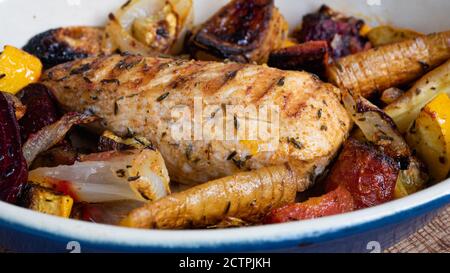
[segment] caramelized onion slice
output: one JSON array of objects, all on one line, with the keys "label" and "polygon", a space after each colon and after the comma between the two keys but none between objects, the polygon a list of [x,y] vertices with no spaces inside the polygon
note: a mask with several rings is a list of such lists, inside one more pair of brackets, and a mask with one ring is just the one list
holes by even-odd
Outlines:
[{"label": "caramelized onion slice", "polygon": [[90,123],[98,119],[97,117],[90,115],[86,114],[72,113],[68,113],[55,123],[46,126],[34,134],[31,135],[25,143],[22,148],[23,154],[25,158],[28,165],[30,165],[39,153],[43,152],[49,149],[64,139],[64,138],[67,133],[74,125]]},{"label": "caramelized onion slice", "polygon": [[345,107],[350,114],[353,120],[362,131],[367,140],[384,149],[387,154],[396,159],[408,158],[411,154],[410,148],[398,130],[393,120],[385,113],[380,109],[361,96],[354,96],[350,91],[344,91],[342,99]]},{"label": "caramelized onion slice", "polygon": [[39,168],[30,172],[29,180],[42,186],[54,188],[64,191],[73,197],[75,201],[93,203],[124,200],[151,201],[155,200],[170,194],[168,173],[161,155],[158,151],[148,149],[140,150],[116,151],[94,154],[82,157],[80,161],[68,166],[60,166],[52,168]]},{"label": "caramelized onion slice", "polygon": [[108,22],[105,29],[106,33],[103,46],[111,50],[118,49],[123,52],[127,52],[149,56],[154,56],[160,54],[178,54],[181,50],[185,35],[192,22],[193,17],[192,12],[193,5],[191,0],[130,0],[113,14],[110,14]]}]

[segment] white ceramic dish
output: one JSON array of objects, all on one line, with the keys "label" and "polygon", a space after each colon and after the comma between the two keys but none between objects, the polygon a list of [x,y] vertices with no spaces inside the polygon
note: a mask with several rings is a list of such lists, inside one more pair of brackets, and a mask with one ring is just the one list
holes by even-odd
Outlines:
[{"label": "white ceramic dish", "polygon": [[[418,228],[443,206],[450,203],[450,180],[441,183],[406,198],[372,208],[341,215],[312,220],[282,224],[235,229],[217,230],[194,230],[168,231],[127,229],[58,218],[38,213],[0,202],[0,244],[13,250],[30,251],[68,251],[73,244],[80,245],[82,251],[280,251],[367,251],[386,247]],[[40,32],[54,27],[74,25],[101,25],[105,20],[107,14],[123,4],[124,0],[0,0],[0,47],[9,44],[21,47],[31,37]],[[388,23],[425,32],[432,32],[450,29],[450,2],[445,0],[421,1],[417,0],[279,0],[275,2],[292,26],[296,26],[301,20],[303,14],[316,10],[320,4],[325,3],[337,9],[363,18],[371,24]],[[195,6],[196,23],[201,22],[228,1],[194,0]],[[71,240],[78,242],[68,244]]]}]

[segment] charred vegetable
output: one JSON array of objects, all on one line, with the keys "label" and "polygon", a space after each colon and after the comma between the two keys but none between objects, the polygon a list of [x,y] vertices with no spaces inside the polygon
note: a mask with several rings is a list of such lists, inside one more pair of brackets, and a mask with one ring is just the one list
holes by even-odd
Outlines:
[{"label": "charred vegetable", "polygon": [[412,148],[416,150],[417,154],[426,164],[434,181],[441,181],[448,177],[450,169],[450,100],[447,94],[442,93],[425,106],[407,133],[407,139]]},{"label": "charred vegetable", "polygon": [[272,209],[294,202],[297,190],[295,180],[291,171],[285,166],[275,166],[262,168],[252,172],[244,172],[196,186],[182,192],[176,193],[132,211],[120,224],[130,227],[145,228],[176,229],[215,226],[230,218],[236,218],[248,223],[258,223]]},{"label": "charred vegetable", "polygon": [[23,154],[29,166],[33,162],[37,155],[49,149],[63,140],[67,133],[74,125],[90,123],[98,119],[97,117],[90,115],[86,114],[72,113],[68,113],[56,122],[46,126],[34,134],[31,135],[25,143],[22,148]]},{"label": "charred vegetable", "polygon": [[351,194],[345,187],[340,185],[335,189],[319,197],[313,197],[302,203],[291,204],[271,211],[264,219],[264,224],[280,223],[292,221],[309,219],[349,212],[355,209],[355,203]]},{"label": "charred vegetable", "polygon": [[23,192],[20,198],[21,199],[19,205],[43,213],[66,218],[70,216],[73,204],[73,200],[70,196],[59,193],[53,190],[29,183]]},{"label": "charred vegetable", "polygon": [[0,200],[11,203],[15,203],[24,185],[27,181],[27,165],[21,150],[21,143],[19,129],[15,114],[15,110],[2,93],[0,93]]},{"label": "charred vegetable", "polygon": [[96,56],[103,53],[107,54],[112,53],[103,48],[103,40],[104,32],[102,28],[86,27],[67,27],[63,28],[52,29],[39,34],[30,39],[23,48],[26,52],[34,55],[40,59],[43,64],[45,69],[52,67],[59,64],[91,56]]},{"label": "charred vegetable", "polygon": [[77,150],[69,143],[70,142],[65,140],[58,144],[54,147],[39,154],[28,169],[31,170],[41,167],[55,167],[61,165],[71,165],[75,163],[79,155]]},{"label": "charred vegetable", "polygon": [[450,96],[450,61],[447,62],[425,75],[418,81],[404,94],[397,100],[391,104],[387,106],[384,110],[395,122],[401,132],[404,133],[409,129],[413,122],[418,116],[423,107],[440,93],[446,93]]},{"label": "charred vegetable", "polygon": [[140,136],[136,136],[129,138],[124,139],[116,135],[109,131],[105,131],[100,138],[98,147],[99,151],[123,150],[130,149],[155,149],[152,143],[145,138]]},{"label": "charred vegetable", "polygon": [[102,45],[110,51],[119,50],[123,52],[137,53],[148,56],[154,56],[162,53],[169,54],[176,54],[180,52],[182,48],[182,43],[185,34],[192,21],[192,0],[171,0],[167,1],[161,0],[130,0],[114,13],[110,14],[108,22],[106,26],[106,34]]},{"label": "charred vegetable", "polygon": [[362,141],[368,141],[376,145],[377,149],[384,155],[393,159],[400,169],[395,188],[394,196],[397,198],[413,193],[423,188],[429,180],[422,162],[412,155],[412,152],[395,125],[394,121],[385,113],[367,100],[360,96],[354,96],[349,92],[344,92],[343,97],[344,104],[348,112],[351,113],[352,118],[361,130]]},{"label": "charred vegetable", "polygon": [[345,57],[338,60],[332,65],[327,68],[328,80],[343,89],[348,89],[365,97],[369,97],[388,88],[406,84],[418,78],[431,69],[441,64],[450,58],[450,32],[442,32],[419,37],[401,42],[387,45]]},{"label": "charred vegetable", "polygon": [[227,59],[238,62],[245,63],[265,63],[267,60],[271,51],[275,49],[280,48],[287,35],[287,24],[284,19],[275,6],[273,0],[234,0],[225,6],[202,25],[196,29],[188,42],[188,49],[194,59],[207,60],[220,60]]},{"label": "charred vegetable", "polygon": [[316,74],[320,76],[324,76],[325,70],[329,62],[329,55],[327,41],[313,41],[272,51],[269,57],[268,66],[274,67],[286,70],[304,70]]},{"label": "charred vegetable", "polygon": [[384,153],[378,150],[375,146],[350,139],[345,143],[342,151],[326,180],[327,188],[332,190],[336,188],[340,185],[344,186],[351,194],[355,202],[357,208],[364,208],[374,206],[394,199],[394,192],[397,179],[400,169],[396,161]]},{"label": "charred vegetable", "polygon": [[330,56],[334,59],[342,57],[362,51],[363,51],[371,47],[367,39],[360,34],[365,24],[363,20],[352,17],[348,17],[341,13],[335,11],[325,5],[323,5],[318,12],[306,15],[303,18],[303,22],[300,30],[293,34],[300,43],[311,41],[327,41],[330,51]]},{"label": "charred vegetable", "polygon": [[37,58],[19,49],[9,46],[5,46],[4,51],[0,55],[0,90],[14,94],[29,84],[39,80],[42,70],[42,64]]}]

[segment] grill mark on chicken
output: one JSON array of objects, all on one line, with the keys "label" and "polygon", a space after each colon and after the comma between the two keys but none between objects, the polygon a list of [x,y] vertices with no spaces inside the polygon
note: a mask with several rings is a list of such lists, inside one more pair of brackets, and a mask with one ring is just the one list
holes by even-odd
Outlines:
[{"label": "grill mark on chicken", "polygon": [[269,83],[265,89],[261,89],[264,91],[258,94],[255,91],[252,102],[258,105],[261,100],[266,97],[266,95],[270,94],[271,92],[275,92],[274,89],[281,87],[278,85],[279,79],[280,81],[280,76],[276,75],[272,75],[274,76],[269,80]]}]

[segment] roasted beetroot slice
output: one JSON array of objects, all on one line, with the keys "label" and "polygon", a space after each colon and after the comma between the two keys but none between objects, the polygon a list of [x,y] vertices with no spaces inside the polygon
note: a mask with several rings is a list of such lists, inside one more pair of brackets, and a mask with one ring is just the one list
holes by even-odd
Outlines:
[{"label": "roasted beetroot slice", "polygon": [[348,17],[340,13],[333,10],[324,4],[317,12],[308,14],[303,17],[302,28],[294,34],[298,41],[301,43],[312,41],[324,40],[328,42],[329,47],[332,57],[335,59],[359,52],[367,49],[371,47],[370,44],[366,38],[360,35],[360,30],[364,25],[364,21],[360,19],[352,17]]},{"label": "roasted beetroot slice", "polygon": [[19,95],[23,104],[25,105],[27,109],[26,113],[20,121],[20,130],[22,142],[24,142],[28,139],[30,135],[35,133],[44,127],[57,121],[61,116],[58,110],[56,101],[49,89],[45,85],[39,84],[31,84],[21,90]]},{"label": "roasted beetroot slice", "polygon": [[16,119],[14,107],[10,104],[3,94],[0,93],[0,200],[11,203],[15,203],[24,185],[26,184],[28,176],[27,165],[23,156],[21,148],[21,142],[18,123]]}]

